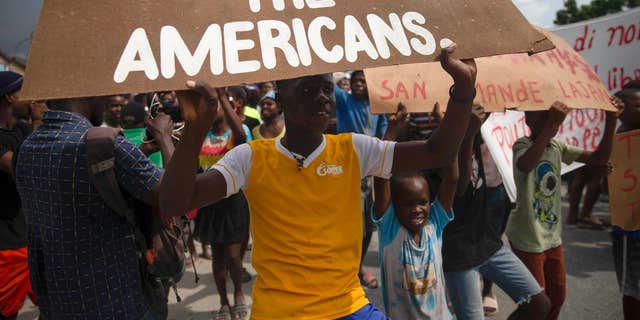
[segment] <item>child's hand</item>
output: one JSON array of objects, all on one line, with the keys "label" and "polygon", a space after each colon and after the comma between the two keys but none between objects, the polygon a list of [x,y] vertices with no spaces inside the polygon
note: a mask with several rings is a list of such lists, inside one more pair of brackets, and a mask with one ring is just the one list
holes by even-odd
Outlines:
[{"label": "child's hand", "polygon": [[570,110],[567,105],[561,102],[557,101],[552,104],[549,110],[547,123],[555,128],[560,126],[564,121],[566,117]]},{"label": "child's hand", "polygon": [[388,119],[388,126],[387,131],[385,134],[385,140],[396,140],[401,129],[405,127],[409,120],[409,115],[407,109],[405,105],[399,102],[396,113],[392,114],[389,114]]},{"label": "child's hand", "polygon": [[472,108],[472,114],[468,131],[474,135],[479,131],[482,125],[486,119],[486,115],[485,110],[483,106],[479,104],[475,104]]},{"label": "child's hand", "polygon": [[474,91],[477,73],[477,67],[474,59],[468,59],[462,60],[454,58],[452,56],[458,46],[454,43],[449,46],[442,49],[440,57],[442,68],[452,77],[454,81],[456,98],[465,99],[471,96]]}]

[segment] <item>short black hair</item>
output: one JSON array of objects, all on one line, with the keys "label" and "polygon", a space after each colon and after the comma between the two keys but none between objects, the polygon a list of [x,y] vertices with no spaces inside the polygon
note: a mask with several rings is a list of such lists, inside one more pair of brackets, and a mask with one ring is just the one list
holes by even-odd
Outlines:
[{"label": "short black hair", "polygon": [[232,86],[227,88],[227,91],[231,93],[236,99],[242,100],[246,105],[247,101],[247,93],[244,87],[240,86]]},{"label": "short black hair", "polygon": [[639,80],[635,80],[626,84],[623,88],[623,89],[615,93],[614,95],[622,100],[623,102],[631,98],[631,95],[636,94],[634,93],[640,92],[640,82]]},{"label": "short black hair", "polygon": [[393,174],[393,175],[390,180],[390,184],[392,196],[392,198],[395,198],[393,190],[395,190],[399,188],[399,183],[400,185],[401,180],[418,178],[419,179],[424,180],[428,188],[430,188],[429,182],[428,181],[425,177],[422,172],[416,171],[411,171],[409,172],[402,172]]},{"label": "short black hair", "polygon": [[362,70],[356,70],[352,72],[350,76],[351,76],[351,78],[355,77],[357,73],[358,74],[362,74],[364,77],[364,71]]}]

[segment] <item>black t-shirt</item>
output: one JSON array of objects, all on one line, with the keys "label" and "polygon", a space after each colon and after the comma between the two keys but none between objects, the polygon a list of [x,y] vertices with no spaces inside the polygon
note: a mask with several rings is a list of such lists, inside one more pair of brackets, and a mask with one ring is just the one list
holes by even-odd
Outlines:
[{"label": "black t-shirt", "polygon": [[[0,170],[0,204],[2,208],[0,215],[0,250],[15,249],[26,246],[26,225],[24,216],[21,211],[21,205],[20,200],[12,174]],[[19,121],[13,129],[8,129],[0,128],[0,157],[4,156],[6,152],[12,152],[15,154],[19,146],[29,134],[31,129],[28,125]]]},{"label": "black t-shirt", "polygon": [[243,123],[248,127],[251,132],[256,126],[260,125],[260,123],[257,119],[246,116],[245,115],[245,119]]},{"label": "black t-shirt", "polygon": [[483,142],[479,134],[477,135],[473,149],[473,172],[471,180],[464,194],[456,196],[453,207],[455,218],[445,227],[443,235],[443,267],[445,272],[451,272],[467,270],[477,266],[490,257],[502,247],[502,243],[499,233],[492,222],[493,218],[487,208],[487,192],[486,181],[483,166],[480,147]]}]

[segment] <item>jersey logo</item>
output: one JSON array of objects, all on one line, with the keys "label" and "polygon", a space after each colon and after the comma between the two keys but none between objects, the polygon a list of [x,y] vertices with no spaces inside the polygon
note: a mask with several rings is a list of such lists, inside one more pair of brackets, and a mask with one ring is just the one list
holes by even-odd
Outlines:
[{"label": "jersey logo", "polygon": [[332,175],[335,176],[340,175],[344,173],[343,168],[342,166],[336,165],[327,165],[327,164],[323,162],[317,168],[316,172],[318,176],[323,177],[328,175]]}]

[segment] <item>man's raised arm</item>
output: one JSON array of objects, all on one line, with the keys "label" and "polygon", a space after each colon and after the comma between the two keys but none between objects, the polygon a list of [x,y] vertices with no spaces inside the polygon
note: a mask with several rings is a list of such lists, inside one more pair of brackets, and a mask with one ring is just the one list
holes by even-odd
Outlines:
[{"label": "man's raised arm", "polygon": [[475,96],[476,65],[474,60],[461,60],[451,57],[456,47],[455,43],[453,45],[443,49],[440,58],[443,69],[452,77],[454,81],[447,107],[446,114],[439,127],[428,141],[417,141],[398,143],[395,148],[393,168],[392,172],[405,171],[412,171],[433,168],[440,168],[448,166],[455,160],[462,140],[468,127],[473,100]]},{"label": "man's raised arm", "polygon": [[224,176],[216,170],[212,170],[205,173],[197,175],[197,161],[201,146],[217,115],[217,111],[220,105],[219,96],[221,89],[215,89],[201,81],[188,81],[186,86],[192,90],[178,92],[179,98],[185,122],[184,132],[171,159],[166,167],[160,186],[160,205],[164,214],[172,216],[182,215],[190,210],[199,208],[222,199],[226,196],[227,190]]}]

